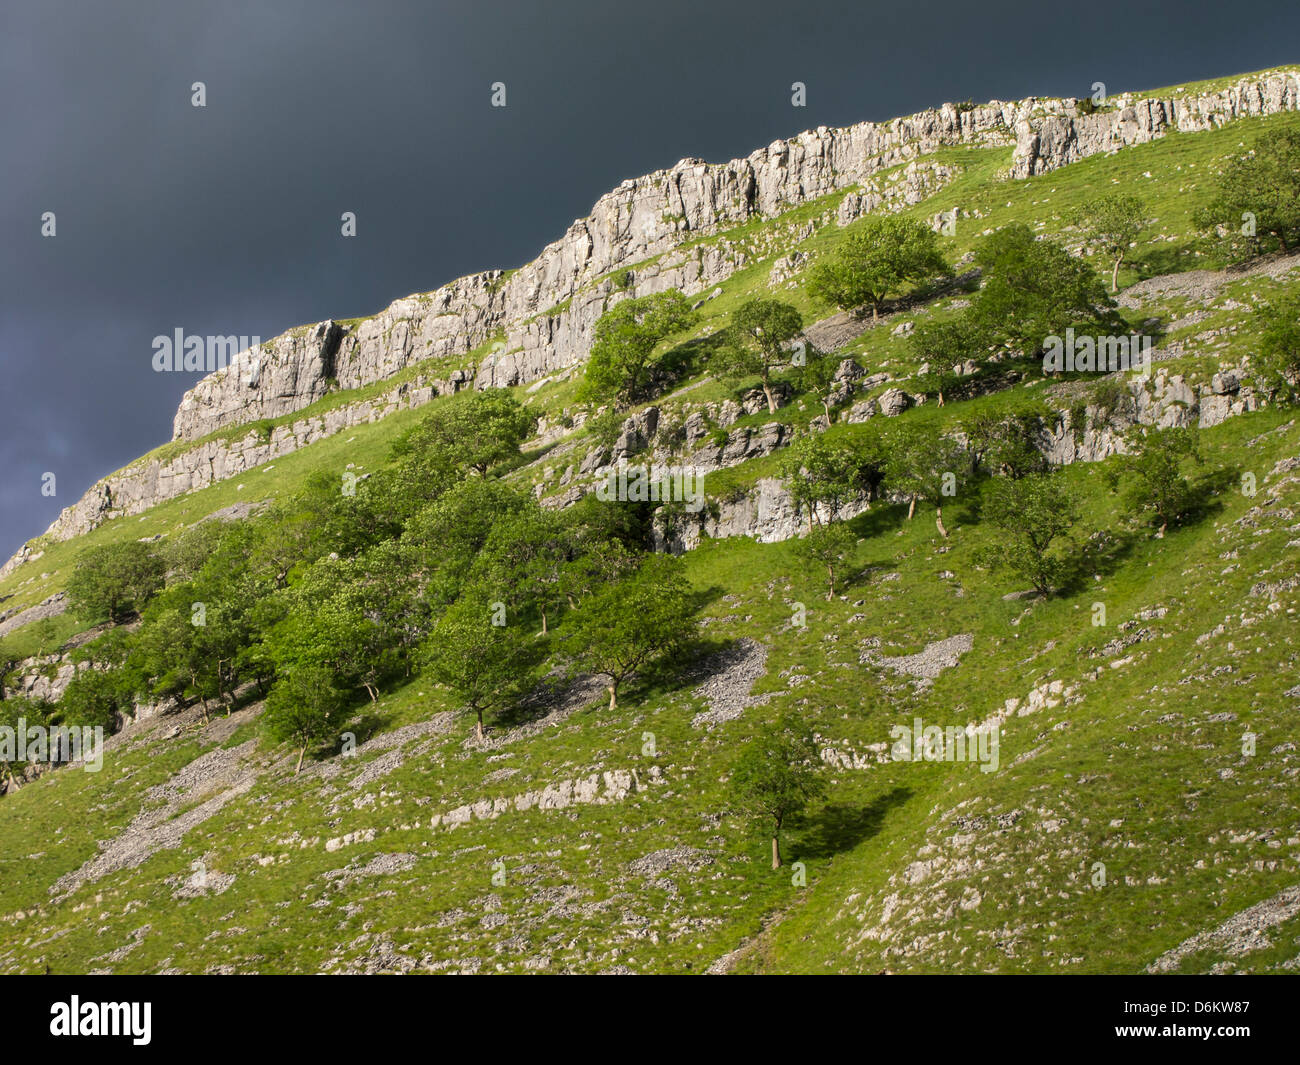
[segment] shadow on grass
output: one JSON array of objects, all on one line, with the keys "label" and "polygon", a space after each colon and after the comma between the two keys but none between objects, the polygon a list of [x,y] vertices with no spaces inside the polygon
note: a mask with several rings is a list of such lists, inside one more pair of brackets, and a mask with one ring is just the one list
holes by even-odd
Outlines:
[{"label": "shadow on grass", "polygon": [[1197,247],[1197,243],[1178,242],[1146,247],[1126,264],[1137,273],[1140,280],[1145,280],[1156,276],[1186,272],[1190,270],[1204,268],[1206,264],[1187,254]]},{"label": "shadow on grass", "polygon": [[898,787],[863,807],[839,803],[828,803],[815,814],[800,821],[787,849],[792,857],[799,860],[810,859],[824,859],[851,850],[866,840],[878,834],[888,813],[894,808],[905,804],[914,795],[910,788]]},{"label": "shadow on grass", "polygon": [[629,693],[639,702],[693,688],[736,664],[745,657],[745,651],[740,641],[735,639],[719,639],[701,635],[694,639],[674,655],[643,675],[635,677],[628,687]]},{"label": "shadow on grass", "polygon": [[1081,592],[1095,583],[1095,576],[1110,577],[1128,560],[1136,548],[1147,537],[1141,529],[1128,528],[1117,530],[1102,530],[1092,535],[1076,552],[1072,551],[1067,557],[1063,575],[1055,594],[1059,596],[1070,596]]},{"label": "shadow on grass", "polygon": [[359,747],[385,730],[393,716],[380,712],[368,698],[342,731],[332,742],[322,747],[330,756],[337,755],[342,752],[344,734],[351,733],[355,738],[355,746]]}]

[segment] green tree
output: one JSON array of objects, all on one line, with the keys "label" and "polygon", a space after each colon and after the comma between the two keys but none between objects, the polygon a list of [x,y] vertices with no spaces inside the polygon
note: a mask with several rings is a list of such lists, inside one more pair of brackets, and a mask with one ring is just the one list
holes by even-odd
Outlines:
[{"label": "green tree", "polygon": [[1099,197],[1085,203],[1074,219],[1081,228],[1088,244],[1106,254],[1112,262],[1111,277],[1111,293],[1118,292],[1118,271],[1130,247],[1147,225],[1144,203],[1135,196],[1117,193]]},{"label": "green tree", "polygon": [[967,442],[971,474],[977,476],[984,470],[1010,478],[1017,478],[1033,472],[1046,472],[1047,461],[1036,445],[1043,423],[1043,410],[1035,405],[1015,410],[986,410],[972,414],[960,423]]},{"label": "green tree", "polygon": [[136,658],[141,676],[146,678],[145,694],[156,699],[199,700],[205,722],[209,719],[212,702],[220,699],[224,686],[223,662],[213,655],[207,627],[196,623],[196,619],[203,618],[206,604],[200,609],[197,588],[192,582],[184,582],[167,589],[146,610],[137,641]]},{"label": "green tree", "polygon": [[502,599],[519,609],[534,608],[540,613],[542,637],[548,634],[550,617],[555,613],[563,597],[562,575],[571,555],[571,548],[562,517],[530,500],[494,527],[474,568],[477,583],[500,592]]},{"label": "green tree", "polygon": [[805,536],[796,541],[795,548],[796,554],[810,564],[825,569],[827,583],[826,600],[831,601],[836,593],[837,574],[843,561],[856,542],[856,537],[848,526],[840,522],[813,525]]},{"label": "green tree", "polygon": [[1070,255],[1063,247],[1053,241],[1036,239],[1030,227],[1016,222],[988,236],[976,249],[975,258],[984,280],[969,309],[973,325],[989,335],[1002,337],[1029,356],[1042,350],[1049,335],[1063,335],[1066,327],[1098,325],[1120,327],[1112,309],[1114,305],[1099,277],[1087,263]]},{"label": "green tree", "polygon": [[1029,581],[1039,594],[1048,595],[1060,584],[1067,571],[1065,560],[1052,551],[1053,545],[1068,533],[1078,519],[1078,501],[1058,473],[1032,473],[1016,479],[998,478],[993,482],[983,507],[984,518],[1007,535],[990,550],[987,558],[996,567],[1009,569],[1019,577]]},{"label": "green tree", "polygon": [[107,734],[115,731],[119,715],[131,716],[134,705],[116,670],[80,669],[68,683],[57,705],[61,724],[78,727],[102,727]]},{"label": "green tree", "polygon": [[1251,360],[1260,386],[1271,399],[1278,396],[1293,402],[1300,393],[1300,294],[1290,293],[1260,307],[1259,312],[1263,327],[1259,335],[1259,352]]},{"label": "green tree", "polygon": [[193,579],[217,550],[230,528],[225,522],[209,518],[161,542],[160,549],[168,570],[168,579],[172,581],[184,581]]},{"label": "green tree", "polygon": [[883,216],[873,215],[853,224],[840,248],[809,271],[808,292],[847,311],[871,305],[873,319],[878,319],[884,299],[907,286],[947,272],[949,267],[939,249],[937,233],[916,220],[893,215]]},{"label": "green tree", "polygon": [[1187,463],[1197,464],[1201,462],[1197,431],[1187,428],[1135,429],[1130,438],[1130,445],[1133,450],[1118,467],[1118,474],[1128,476],[1123,498],[1126,504],[1137,514],[1150,514],[1153,523],[1158,525],[1157,536],[1162,537],[1170,524],[1178,523],[1194,512],[1200,501],[1198,490],[1183,472]]},{"label": "green tree", "polygon": [[840,508],[861,491],[857,480],[859,456],[848,443],[828,441],[824,433],[809,433],[800,437],[790,446],[782,464],[782,475],[787,484],[797,512],[806,513],[810,527],[821,524],[823,514],[830,523],[837,519]]},{"label": "green tree", "polygon": [[426,586],[411,549],[400,541],[385,541],[369,549],[360,559],[363,586],[358,597],[358,607],[373,625],[369,635],[375,642],[368,653],[363,681],[368,678],[377,686],[388,674],[402,671],[410,677],[417,647],[432,629],[434,609],[426,593]]},{"label": "green tree", "polygon": [[583,402],[597,402],[614,398],[624,406],[643,396],[654,350],[664,340],[687,329],[699,318],[680,291],[671,291],[623,300],[604,313],[596,323],[592,346],[579,396]]},{"label": "green tree", "polygon": [[579,666],[594,675],[606,677],[610,711],[616,707],[619,688],[633,675],[679,651],[697,632],[691,592],[680,561],[668,555],[652,555],[645,558],[639,568],[619,584],[606,587],[590,596],[573,615],[571,637]]},{"label": "green tree", "polygon": [[944,405],[944,392],[951,390],[958,380],[953,368],[960,364],[972,362],[978,365],[986,359],[992,339],[988,331],[967,314],[961,314],[954,317],[936,320],[932,318],[918,324],[908,338],[908,344],[915,358],[924,366],[928,365],[928,370],[919,377],[918,382],[926,393],[937,395],[940,406]]},{"label": "green tree", "polygon": [[428,600],[436,606],[447,607],[459,596],[477,558],[484,549],[495,527],[536,504],[530,496],[512,486],[493,479],[468,478],[456,484],[440,497],[417,512],[407,523],[402,536],[402,543],[410,548],[413,562],[423,576]]},{"label": "green tree", "polygon": [[283,614],[266,636],[267,651],[279,672],[290,672],[305,665],[330,673],[332,684],[342,691],[363,687],[372,701],[377,701],[379,684],[399,667],[398,645],[400,634],[382,623],[383,612],[393,595],[393,587],[369,573],[366,558],[351,560],[327,558],[317,561],[303,573],[299,581],[282,595]]},{"label": "green tree", "polygon": [[163,586],[166,564],[149,543],[137,541],[126,541],[87,548],[79,557],[66,587],[70,611],[84,620],[97,621],[105,619],[117,623],[124,621],[143,608],[150,598]]},{"label": "green tree", "polygon": [[272,739],[277,742],[290,742],[299,750],[295,776],[300,772],[308,748],[335,734],[347,718],[348,704],[346,694],[335,685],[333,673],[325,667],[308,663],[296,664],[279,677],[267,698],[262,720]]},{"label": "green tree", "polygon": [[913,379],[919,393],[927,397],[934,396],[937,400],[938,406],[943,407],[945,403],[945,393],[950,393],[960,380],[960,376],[951,370],[946,369],[930,364]]},{"label": "green tree", "polygon": [[778,723],[762,725],[752,740],[742,749],[730,778],[733,801],[737,808],[770,831],[773,870],[781,867],[780,837],[783,828],[791,817],[801,814],[810,803],[825,794],[825,782],[819,771],[820,763],[819,753],[811,730],[792,714],[785,714]]},{"label": "green tree", "polygon": [[480,742],[484,736],[484,713],[499,712],[515,704],[527,691],[533,669],[544,656],[545,645],[523,632],[520,626],[501,616],[500,607],[493,604],[482,590],[476,589],[451,607],[438,622],[422,649],[422,673],[450,690],[463,709],[476,717],[475,735]]},{"label": "green tree", "polygon": [[12,687],[16,682],[13,676],[23,657],[7,642],[0,640],[0,702],[13,695]]},{"label": "green tree", "polygon": [[945,498],[955,494],[961,472],[967,464],[958,445],[944,436],[935,427],[905,424],[892,428],[884,438],[885,460],[885,484],[891,490],[909,500],[908,521],[913,518],[917,503],[929,503],[936,507],[936,528],[945,539],[948,535],[942,519],[942,507]]},{"label": "green tree", "polygon": [[1276,244],[1287,254],[1300,238],[1300,132],[1292,128],[1278,128],[1260,135],[1247,154],[1229,162],[1220,175],[1214,195],[1209,205],[1197,215],[1197,221],[1206,229],[1223,225],[1227,231],[1229,252],[1236,258],[1258,254]]},{"label": "green tree", "polygon": [[717,348],[712,359],[714,370],[723,377],[759,376],[770,414],[777,409],[772,387],[772,379],[777,367],[788,360],[787,346],[803,329],[803,320],[797,309],[781,301],[760,298],[748,301],[735,312],[724,343]]},{"label": "green tree", "polygon": [[564,565],[561,574],[561,590],[571,609],[576,609],[582,601],[599,590],[617,583],[636,570],[640,558],[619,539],[590,542],[582,545],[580,553]]},{"label": "green tree", "polygon": [[828,424],[833,419],[831,398],[836,393],[839,383],[838,372],[842,361],[828,353],[821,353],[808,344],[800,357],[802,361],[796,361],[794,379],[796,387],[801,391],[815,396],[822,405]]},{"label": "green tree", "polygon": [[480,392],[462,393],[434,406],[430,413],[394,443],[390,456],[395,465],[385,472],[385,494],[402,502],[392,516],[402,523],[424,504],[441,495],[470,471],[482,477],[519,457],[520,447],[536,429],[536,416],[505,390],[491,389]]},{"label": "green tree", "polygon": [[58,650],[59,644],[57,636],[57,627],[53,618],[47,617],[39,620],[32,625],[32,632],[37,642],[36,652],[39,657]]},{"label": "green tree", "polygon": [[[15,738],[23,727],[32,728],[39,726],[47,726],[50,722],[50,704],[23,696],[12,695],[0,700],[0,729],[11,730]],[[17,745],[16,741],[11,745],[0,742],[0,782],[5,782],[7,791],[16,790],[21,784],[26,765],[17,759]]]}]

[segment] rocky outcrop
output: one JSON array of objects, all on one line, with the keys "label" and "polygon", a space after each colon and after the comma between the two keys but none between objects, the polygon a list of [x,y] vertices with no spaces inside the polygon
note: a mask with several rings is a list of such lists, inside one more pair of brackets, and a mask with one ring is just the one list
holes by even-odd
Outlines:
[{"label": "rocky outcrop", "polygon": [[266,343],[237,354],[226,368],[208,375],[184,396],[174,418],[174,439],[194,440],[227,426],[286,415],[321,398],[330,390],[335,374],[334,365],[343,331],[336,323],[329,321],[281,335]]},{"label": "rocky outcrop", "polygon": [[[954,175],[941,164],[911,162],[919,155],[956,144],[1011,144],[1010,126],[1021,105],[996,103],[961,111],[950,105],[886,123],[864,123],[844,128],[820,127],[724,164],[686,158],[672,168],[624,182],[530,263],[510,274],[493,271],[461,278],[433,292],[402,298],[374,317],[348,327],[332,322],[300,328],[237,356],[230,366],[199,381],[182,400],[174,422],[174,439],[193,440],[224,427],[282,415],[310,404],[333,387],[352,388],[384,379],[421,360],[468,354],[498,336],[500,342],[476,366],[475,387],[509,387],[561,370],[585,358],[595,323],[611,301],[677,288],[691,295],[711,287],[745,265],[746,255],[725,243],[681,249],[677,245],[760,217],[773,218],[788,209],[839,191],[853,189],[833,211],[833,219],[844,225],[865,214],[918,202]],[[873,174],[909,163],[879,182]]]},{"label": "rocky outcrop", "polygon": [[[399,385],[378,398],[349,404],[262,432],[255,427],[239,438],[207,440],[170,457],[144,458],[100,481],[75,504],[63,510],[44,535],[56,542],[86,534],[107,520],[143,512],[164,501],[252,471],[265,464],[347,428],[375,422],[399,410],[420,406],[440,395],[453,393],[468,383],[465,375],[453,374],[447,380]],[[27,560],[40,557],[29,550],[15,555],[0,571],[0,578]]]},{"label": "rocky outcrop", "polygon": [[38,604],[24,610],[0,613],[0,637],[31,623],[56,617],[64,613],[67,608],[66,593],[58,592],[48,597]]},{"label": "rocky outcrop", "polygon": [[[700,294],[751,263],[755,252],[724,237],[697,244],[698,238],[838,192],[847,193],[825,218],[844,225],[863,214],[916,203],[953,176],[950,169],[917,157],[953,145],[1015,146],[1011,176],[1025,178],[1093,154],[1155,139],[1169,132],[1211,129],[1237,118],[1296,109],[1300,76],[1290,71],[1248,77],[1220,92],[1155,99],[1117,98],[1117,109],[1085,116],[1076,101],[1031,99],[960,107],[949,104],[894,121],[811,130],[724,164],[686,158],[671,168],[623,182],[530,263],[514,272],[491,271],[458,279],[433,292],[405,297],[371,318],[348,324],[332,321],[301,327],[236,356],[229,366],[202,379],[183,397],[174,421],[174,440],[194,442],[219,430],[292,414],[331,392],[374,384],[424,360],[465,358],[442,386],[404,386],[377,401],[361,402],[235,440],[209,440],[169,459],[142,460],[96,484],[52,524],[46,535],[56,541],[83,534],[109,518],[140,512],[169,498],[244,472],[332,433],[473,382],[475,388],[513,386],[573,367],[586,357],[595,323],[612,301],[676,288]],[[26,547],[0,569],[2,577],[38,553]],[[788,258],[778,274],[783,283],[802,264]],[[804,240],[816,223],[804,223],[788,242]]]},{"label": "rocky outcrop", "polygon": [[1237,119],[1296,110],[1300,102],[1300,72],[1290,71],[1246,77],[1227,89],[1203,94],[1136,99],[1131,93],[1116,97],[1113,109],[1084,115],[1075,100],[1044,100],[1016,120],[1015,127],[1016,144],[1011,173],[1014,179],[1046,172],[1093,155],[1155,140],[1171,132],[1189,133],[1211,130]]},{"label": "rocky outcrop", "polygon": [[[1151,381],[1130,381],[1131,401],[1118,410],[1108,411],[1093,407],[1059,410],[1055,419],[1043,428],[1035,445],[1053,466],[1102,461],[1126,450],[1126,432],[1136,425],[1207,428],[1260,407],[1252,387],[1241,384],[1246,371],[1237,368],[1218,372],[1209,383],[1193,387],[1180,375],[1171,375],[1158,368]],[[749,490],[715,501],[696,515],[672,515],[671,524],[655,529],[656,549],[677,552],[693,549],[705,538],[748,536],[762,542],[779,542],[806,534],[807,518],[799,514],[783,480],[765,477]],[[843,504],[836,517],[841,520],[850,519],[866,511],[871,501],[864,497]],[[783,443],[788,445],[792,435],[785,433]]]},{"label": "rocky outcrop", "polygon": [[[1060,411],[1055,422],[1044,430],[1037,443],[1039,449],[1052,465],[1101,461],[1125,450],[1125,433],[1136,424],[1159,427],[1210,428],[1232,417],[1259,409],[1259,398],[1251,386],[1242,384],[1244,369],[1236,368],[1217,373],[1208,384],[1190,385],[1181,374],[1170,375],[1158,368],[1151,381],[1130,383],[1131,402],[1120,411],[1102,411],[1090,406],[1084,412]],[[1079,412],[1085,424],[1075,422]]]},{"label": "rocky outcrop", "polygon": [[560,780],[518,795],[481,799],[432,816],[429,827],[453,829],[476,820],[493,820],[505,814],[536,809],[542,811],[563,810],[575,805],[604,805],[620,802],[655,785],[665,783],[659,766],[651,764],[642,780],[636,770],[617,769],[594,772],[585,777]]},{"label": "rocky outcrop", "polygon": [[19,695],[33,700],[54,703],[58,702],[77,671],[77,667],[67,655],[53,654],[24,660],[18,667],[12,679],[13,691]]},{"label": "rocky outcrop", "polygon": [[[680,553],[697,547],[702,539],[747,536],[764,543],[777,542],[796,538],[806,531],[807,520],[799,513],[786,483],[776,478],[761,478],[752,490],[740,493],[703,510],[693,519],[688,515],[674,516],[670,525],[656,525],[654,536],[656,550]],[[836,515],[839,520],[852,519],[868,509],[869,502],[866,497],[843,504]]]}]

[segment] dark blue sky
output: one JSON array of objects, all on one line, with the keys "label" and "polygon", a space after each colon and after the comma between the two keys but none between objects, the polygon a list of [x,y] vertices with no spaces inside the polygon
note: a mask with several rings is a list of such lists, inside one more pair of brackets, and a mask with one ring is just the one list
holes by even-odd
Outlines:
[{"label": "dark blue sky", "polygon": [[[949,100],[1088,94],[1099,79],[1116,93],[1300,61],[1300,4],[1259,0],[1238,11],[1218,3],[1054,2],[667,0],[638,4],[569,0],[431,2],[302,0],[226,0],[219,4],[5,0],[0,29],[0,559],[40,531],[95,480],[169,438],[175,403],[195,378],[151,371],[151,339],[174,332],[271,336],[302,322],[372,313],[396,298],[469,272],[524,263],[619,181],[693,156],[726,160],[806,128],[890,118]],[[338,235],[342,211],[358,214],[357,238]],[[490,84],[507,84],[508,107],[490,107]],[[807,108],[790,107],[790,84],[807,84]],[[207,108],[190,106],[192,82],[207,83]],[[44,211],[57,215],[57,237],[39,236]],[[45,471],[57,473],[57,498],[39,492]]]}]

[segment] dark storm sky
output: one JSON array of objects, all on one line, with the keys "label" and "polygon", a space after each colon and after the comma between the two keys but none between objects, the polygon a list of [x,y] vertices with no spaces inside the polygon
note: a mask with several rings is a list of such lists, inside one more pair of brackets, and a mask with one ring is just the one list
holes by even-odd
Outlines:
[{"label": "dark storm sky", "polygon": [[[1098,79],[1116,93],[1300,61],[1300,4],[1260,0],[1235,8],[1200,2],[893,0],[887,3],[810,0],[577,0],[444,2],[259,0],[214,3],[2,0],[0,33],[0,561],[43,528],[95,480],[169,438],[175,404],[196,375],[153,373],[151,339],[181,327],[188,333],[272,336],[301,322],[373,313],[397,298],[476,270],[524,263],[619,181],[694,156],[724,161],[806,128],[893,117],[951,100],[1087,94]],[[490,84],[506,82],[508,107],[490,108]],[[359,216],[355,240],[338,233],[343,211]],[[791,108],[790,85],[807,83],[807,108]],[[207,83],[207,108],[190,106],[194,81]],[[57,237],[41,238],[40,218],[56,212]],[[57,474],[57,497],[41,496],[45,471]]]}]

